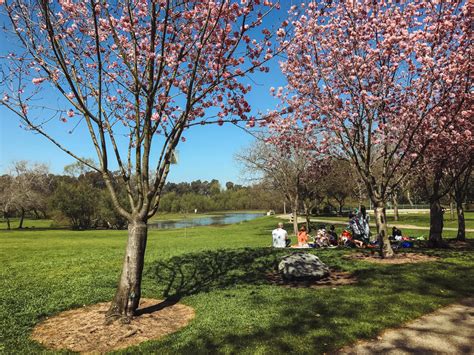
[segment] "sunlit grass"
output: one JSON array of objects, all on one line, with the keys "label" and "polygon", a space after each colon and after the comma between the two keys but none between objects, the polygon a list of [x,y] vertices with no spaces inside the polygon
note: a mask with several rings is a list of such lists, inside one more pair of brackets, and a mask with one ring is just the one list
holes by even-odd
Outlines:
[{"label": "sunlit grass", "polygon": [[[159,341],[151,341],[129,349],[128,353],[203,353],[207,352],[234,353],[320,353],[332,351],[359,338],[372,337],[385,328],[391,327],[474,293],[474,256],[472,252],[434,251],[442,258],[439,262],[405,265],[375,265],[346,259],[341,257],[352,250],[315,250],[316,254],[330,266],[355,273],[360,281],[354,285],[315,289],[299,288],[287,288],[270,284],[264,274],[273,269],[280,256],[288,251],[275,252],[268,248],[276,219],[266,217],[234,225],[188,228],[185,234],[183,230],[150,231],[142,293],[146,297],[163,298],[163,291],[182,297],[180,301],[195,308],[197,316],[188,327]],[[120,269],[127,231],[24,230],[26,231],[0,231],[1,290],[0,305],[0,352],[37,353],[43,350],[39,344],[28,339],[33,326],[45,317],[68,309],[111,299]],[[183,276],[191,287],[179,288],[171,282],[170,271],[180,266],[184,268]]]}]

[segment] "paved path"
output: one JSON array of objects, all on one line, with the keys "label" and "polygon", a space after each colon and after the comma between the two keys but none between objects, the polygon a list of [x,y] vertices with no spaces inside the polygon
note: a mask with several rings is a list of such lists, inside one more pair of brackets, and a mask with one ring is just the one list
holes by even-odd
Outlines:
[{"label": "paved path", "polygon": [[[392,227],[394,225],[401,229],[425,230],[429,232],[430,227],[425,227],[406,224],[398,224],[400,223],[392,224],[388,223],[388,227]],[[310,218],[310,222],[328,223],[342,225],[347,225],[347,221],[335,220],[328,218]],[[277,216],[278,218],[285,219],[289,220],[291,216],[282,214]],[[444,227],[443,230],[446,231],[457,231],[457,228],[448,227]],[[298,223],[304,223],[306,220],[302,217],[298,217]],[[466,229],[466,233],[470,233],[474,232],[474,229]],[[370,227],[376,227],[375,223],[370,223]]]},{"label": "paved path", "polygon": [[424,316],[404,325],[403,327],[384,331],[376,340],[356,343],[352,347],[348,346],[340,350],[338,353],[343,354],[474,354],[474,298],[464,300],[460,303],[449,306]]}]

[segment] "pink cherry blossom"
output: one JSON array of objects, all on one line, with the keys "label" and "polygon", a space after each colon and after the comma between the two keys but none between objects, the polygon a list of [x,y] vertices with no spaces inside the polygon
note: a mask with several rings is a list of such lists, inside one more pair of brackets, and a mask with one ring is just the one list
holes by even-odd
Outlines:
[{"label": "pink cherry blossom", "polygon": [[45,78],[33,78],[32,81],[33,84],[38,85],[45,81],[47,79]]},{"label": "pink cherry blossom", "polygon": [[[258,71],[268,72],[267,60],[281,52],[273,41],[274,34],[263,27],[265,18],[278,4],[273,1],[220,1],[198,0],[175,1],[125,0],[92,2],[75,0],[37,1],[10,1],[5,8],[10,22],[8,32],[18,37],[10,43],[20,46],[20,54],[0,58],[7,85],[1,86],[10,96],[11,104],[0,102],[19,116],[23,124],[50,140],[59,148],[86,164],[79,152],[72,152],[54,129],[48,130],[51,117],[60,117],[65,112],[67,117],[80,116],[76,124],[82,128],[71,130],[80,134],[87,132],[90,139],[84,139],[84,144],[92,144],[99,165],[90,167],[101,173],[116,209],[131,225],[146,225],[147,220],[158,210],[160,199],[170,168],[174,152],[186,131],[197,125],[250,122],[251,108],[246,98],[252,89],[245,78]],[[139,291],[121,281],[119,287],[127,296],[112,303],[120,309],[133,313],[138,305]],[[64,98],[44,100],[44,88],[38,84],[48,79],[53,89]],[[117,186],[122,186],[127,195],[126,204],[117,196]],[[137,249],[139,235],[130,231],[134,245],[129,247]],[[134,252],[136,265],[145,249]],[[140,271],[133,275],[139,286]],[[128,264],[124,264],[124,275],[129,275]],[[35,106],[28,111],[26,102]],[[42,103],[47,110],[37,109]],[[127,305],[119,305],[124,299]]]},{"label": "pink cherry blossom", "polygon": [[[448,127],[455,127],[460,117],[472,117],[472,96],[466,89],[473,86],[468,72],[472,72],[472,42],[469,37],[471,23],[467,2],[457,1],[444,2],[442,7],[434,6],[428,1],[411,0],[402,2],[358,0],[349,2],[342,1],[312,2],[308,7],[290,11],[292,27],[291,41],[280,40],[288,58],[281,63],[281,70],[286,75],[288,84],[283,93],[276,93],[282,102],[282,107],[291,107],[295,110],[287,119],[290,125],[312,129],[316,137],[326,131],[332,152],[350,161],[357,170],[374,205],[381,213],[391,191],[395,189],[416,170],[427,156],[433,154],[430,147],[440,141],[442,134],[447,132],[455,143],[461,137]],[[387,237],[386,225],[378,223],[378,231]],[[278,127],[287,131],[286,124],[279,122]],[[386,239],[386,252],[390,255],[389,244]]]}]

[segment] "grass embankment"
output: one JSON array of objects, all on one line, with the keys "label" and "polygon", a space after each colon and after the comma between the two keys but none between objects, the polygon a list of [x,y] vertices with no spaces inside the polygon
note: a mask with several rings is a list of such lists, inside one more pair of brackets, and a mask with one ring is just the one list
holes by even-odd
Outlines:
[{"label": "grass embankment", "polygon": [[[31,219],[25,218],[23,224],[23,228],[28,229],[26,228],[33,229],[42,229],[57,228],[61,228],[61,227],[65,228],[65,226],[58,226],[50,219]],[[12,229],[16,229],[19,225],[19,218],[10,218],[10,225]],[[5,219],[0,219],[0,230],[7,230],[7,223]]]},{"label": "grass embankment", "polygon": [[[356,273],[359,283],[352,285],[316,289],[275,287],[266,280],[265,273],[274,268],[279,257],[289,251],[277,252],[265,247],[270,244],[270,232],[276,222],[275,218],[265,217],[256,220],[228,226],[213,226],[188,229],[186,238],[183,230],[150,231],[143,285],[143,297],[163,298],[163,293],[180,296],[182,302],[195,308],[197,316],[188,327],[159,341],[148,342],[128,349],[129,353],[143,352],[170,353],[240,352],[245,353],[319,353],[332,351],[359,338],[372,337],[385,328],[395,326],[456,300],[474,294],[474,256],[472,252],[436,251],[443,258],[438,262],[404,265],[377,265],[341,258],[349,250],[319,250],[315,253],[332,267]],[[110,300],[113,295],[121,264],[126,236],[126,231],[94,231],[41,230],[37,231],[0,231],[0,253],[2,286],[0,290],[0,352],[36,353],[43,350],[40,345],[28,339],[33,326],[47,316],[75,307]]]}]

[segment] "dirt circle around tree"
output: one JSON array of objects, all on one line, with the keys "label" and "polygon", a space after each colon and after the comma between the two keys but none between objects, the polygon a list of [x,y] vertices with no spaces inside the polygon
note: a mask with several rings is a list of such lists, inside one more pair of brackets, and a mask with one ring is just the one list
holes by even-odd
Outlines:
[{"label": "dirt circle around tree", "polygon": [[381,258],[378,253],[371,254],[367,253],[356,253],[344,257],[353,260],[361,261],[365,261],[373,263],[382,264],[401,264],[418,263],[431,262],[441,260],[437,257],[419,253],[396,253],[393,257],[385,258]]},{"label": "dirt circle around tree", "polygon": [[105,325],[105,314],[110,304],[106,302],[66,311],[46,319],[35,327],[32,333],[32,339],[40,343],[49,350],[68,350],[78,352],[105,352],[122,349],[150,340],[155,340],[177,331],[189,324],[195,315],[194,309],[186,305],[154,299],[141,299],[139,309],[139,316],[133,318],[128,325],[118,321]]}]

